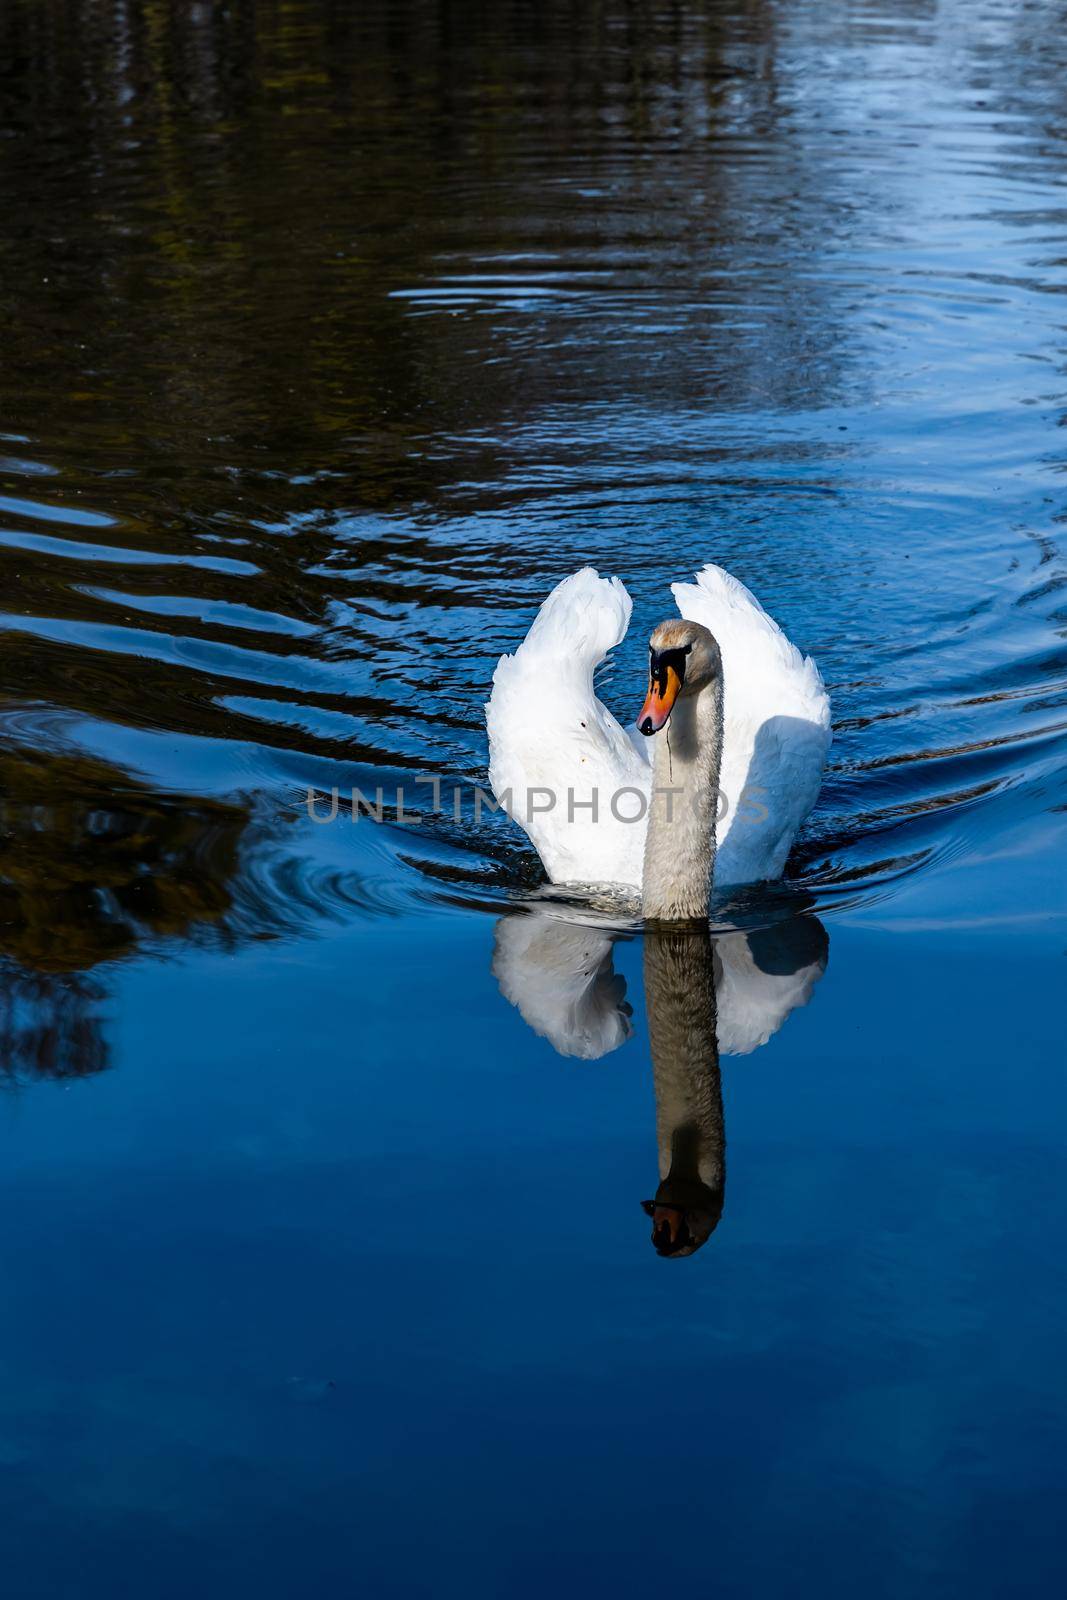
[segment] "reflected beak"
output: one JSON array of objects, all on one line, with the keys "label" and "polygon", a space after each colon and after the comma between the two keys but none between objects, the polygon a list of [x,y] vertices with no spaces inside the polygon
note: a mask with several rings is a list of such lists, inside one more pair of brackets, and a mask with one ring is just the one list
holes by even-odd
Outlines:
[{"label": "reflected beak", "polygon": [[652,669],[648,693],[638,717],[638,729],[644,735],[649,736],[661,730],[667,723],[681,686],[681,678],[673,666],[668,666],[661,670]]},{"label": "reflected beak", "polygon": [[684,1214],[675,1207],[657,1207],[652,1214],[653,1230],[653,1241],[660,1247],[672,1248],[677,1245],[684,1225]]}]

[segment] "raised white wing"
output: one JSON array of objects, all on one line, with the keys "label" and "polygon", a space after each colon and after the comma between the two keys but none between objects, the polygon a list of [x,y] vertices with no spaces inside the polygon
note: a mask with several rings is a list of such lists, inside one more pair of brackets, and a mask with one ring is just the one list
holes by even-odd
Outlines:
[{"label": "raised white wing", "polygon": [[[617,884],[639,891],[641,884],[647,800],[651,785],[651,764],[594,693],[593,672],[625,634],[631,611],[631,600],[620,579],[602,579],[593,568],[585,568],[560,583],[546,599],[521,646],[498,662],[486,711],[490,758],[489,777],[492,790],[507,812],[528,834],[553,882]],[[637,822],[623,820],[641,814]]]},{"label": "raised white wing", "polygon": [[830,703],[816,664],[793,645],[743,584],[719,567],[708,564],[692,582],[671,585],[681,616],[708,627],[720,645],[723,667],[724,720],[715,888],[778,877],[782,872],[790,846],[818,796],[830,738]]}]

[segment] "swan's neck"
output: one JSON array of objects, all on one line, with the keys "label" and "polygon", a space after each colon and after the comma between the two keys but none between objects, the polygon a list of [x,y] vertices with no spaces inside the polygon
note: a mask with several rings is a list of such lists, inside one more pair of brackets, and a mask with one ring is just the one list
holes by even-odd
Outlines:
[{"label": "swan's neck", "polygon": [[647,920],[707,919],[715,855],[715,827],[722,738],[722,703],[721,674],[695,695],[679,696],[667,727],[654,736],[653,781],[643,867],[643,913]]}]

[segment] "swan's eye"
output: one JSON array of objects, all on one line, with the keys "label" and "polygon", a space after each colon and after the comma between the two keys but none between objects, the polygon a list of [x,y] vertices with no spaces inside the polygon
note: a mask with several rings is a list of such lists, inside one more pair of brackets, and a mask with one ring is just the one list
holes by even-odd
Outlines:
[{"label": "swan's eye", "polygon": [[659,695],[664,696],[667,692],[668,671],[673,670],[680,686],[685,679],[686,658],[693,646],[689,645],[681,648],[656,651],[650,645],[650,682],[656,686]]}]

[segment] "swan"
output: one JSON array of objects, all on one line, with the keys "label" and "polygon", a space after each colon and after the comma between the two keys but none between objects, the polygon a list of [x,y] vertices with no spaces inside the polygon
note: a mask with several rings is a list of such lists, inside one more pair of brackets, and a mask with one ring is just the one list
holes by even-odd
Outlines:
[{"label": "swan", "polygon": [[604,885],[640,895],[644,917],[656,920],[707,919],[711,891],[779,877],[793,840],[817,798],[830,741],[830,701],[817,666],[791,643],[746,587],[722,568],[709,563],[690,582],[671,585],[680,616],[661,623],[651,634],[649,690],[635,729],[625,730],[594,693],[593,673],[626,634],[633,603],[622,582],[587,567],[565,579],[549,594],[518,650],[499,659],[485,711],[489,744],[489,781],[498,805],[528,834],[552,883]]}]

